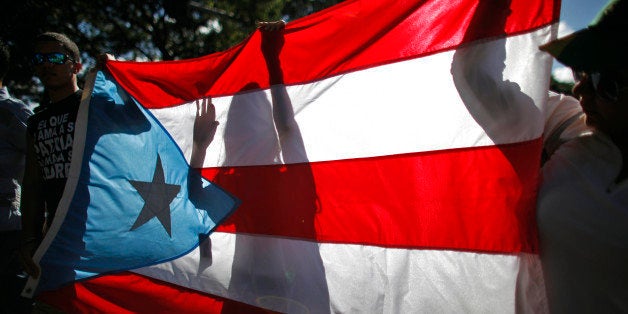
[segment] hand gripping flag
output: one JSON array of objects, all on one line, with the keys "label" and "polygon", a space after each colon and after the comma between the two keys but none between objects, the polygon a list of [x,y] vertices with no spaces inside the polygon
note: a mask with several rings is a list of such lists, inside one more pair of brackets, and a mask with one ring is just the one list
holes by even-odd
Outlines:
[{"label": "hand gripping flag", "polygon": [[[117,84],[159,121],[186,157],[191,152],[194,115],[197,100],[211,95],[219,125],[200,168],[203,176],[243,201],[240,207],[194,250],[174,260],[85,280],[42,294],[43,299],[68,311],[248,313],[271,311],[294,313],[482,313],[545,312],[534,213],[551,58],[537,47],[556,36],[559,2],[540,0],[487,1],[483,0],[428,0],[392,1],[350,0],[288,24],[283,32],[255,33],[229,50],[195,59],[170,62],[108,62],[107,69]],[[131,180],[149,182],[155,176],[156,155],[145,177]],[[159,218],[150,220],[165,233]],[[166,176],[165,184],[175,184]],[[167,157],[159,155],[165,166]]]},{"label": "hand gripping flag", "polygon": [[[36,255],[42,270],[37,291],[44,291],[58,288],[73,281],[160,263],[177,258],[193,250],[223,220],[236,208],[238,201],[217,186],[202,178],[198,171],[190,168],[181,150],[158,121],[101,72],[97,72],[93,90],[88,89],[82,102],[75,134],[71,174],[62,200],[52,226]],[[32,295],[36,281],[30,280],[25,291]]]}]

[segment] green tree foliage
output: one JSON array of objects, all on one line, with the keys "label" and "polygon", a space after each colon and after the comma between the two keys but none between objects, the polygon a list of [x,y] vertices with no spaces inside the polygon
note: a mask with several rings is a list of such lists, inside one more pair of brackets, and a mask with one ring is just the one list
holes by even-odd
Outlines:
[{"label": "green tree foliage", "polygon": [[136,0],[73,0],[16,0],[3,3],[0,13],[0,38],[10,46],[13,59],[13,67],[5,80],[11,87],[14,94],[36,101],[41,88],[32,78],[33,72],[30,63],[33,37],[45,31],[53,31],[65,33],[77,43],[83,54],[83,62],[86,68],[94,66],[94,57],[103,52],[108,52],[126,60],[154,61],[192,58],[227,49],[245,39],[255,28],[255,22],[259,20],[267,21],[280,19],[291,20],[316,12],[339,2],[340,0]]}]

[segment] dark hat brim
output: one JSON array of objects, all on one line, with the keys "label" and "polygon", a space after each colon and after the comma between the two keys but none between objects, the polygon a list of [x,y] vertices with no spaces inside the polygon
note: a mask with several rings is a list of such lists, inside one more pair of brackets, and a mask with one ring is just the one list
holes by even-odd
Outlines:
[{"label": "dark hat brim", "polygon": [[587,28],[550,42],[539,47],[540,50],[550,53],[554,57],[563,64],[574,69],[583,70],[600,70],[611,66],[617,62],[617,50],[609,46],[609,41],[601,34],[591,28]]},{"label": "dark hat brim", "polygon": [[626,57],[628,52],[628,38],[625,33],[628,29],[628,0],[611,0],[600,12],[591,24],[586,28],[561,38],[559,38],[539,47],[540,49],[549,53],[565,65],[577,70],[592,71],[601,71],[618,68],[626,68],[628,62]]}]

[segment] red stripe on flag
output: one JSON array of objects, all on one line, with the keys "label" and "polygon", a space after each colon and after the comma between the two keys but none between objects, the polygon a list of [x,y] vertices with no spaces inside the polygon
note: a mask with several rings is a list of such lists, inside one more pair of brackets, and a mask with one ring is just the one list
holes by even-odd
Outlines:
[{"label": "red stripe on flag", "polygon": [[[343,73],[450,50],[477,40],[519,34],[550,24],[558,19],[560,4],[541,0],[513,0],[508,8],[502,8],[507,17],[505,24],[494,18],[498,9],[491,3],[478,8],[478,1],[449,1],[445,7],[442,1],[347,1],[336,6],[331,10],[326,10],[288,24],[284,34],[285,43],[279,55],[284,84],[291,85],[319,80]],[[160,108],[188,102],[209,95],[214,96],[231,95],[254,87],[269,88],[270,76],[262,53],[260,32],[256,32],[244,42],[226,51],[191,60],[167,62],[108,62],[107,68],[126,90],[147,108]],[[468,28],[472,17],[480,21],[483,15],[487,23]]]},{"label": "red stripe on flag", "polygon": [[349,160],[285,165],[219,168],[203,169],[203,175],[241,199],[242,205],[231,218],[219,227],[218,231],[300,238],[320,242],[349,243],[406,248],[425,248],[508,253],[537,252],[537,239],[534,214],[539,163],[541,140],[515,144]]},{"label": "red stripe on flag", "polygon": [[267,314],[275,312],[227,299],[203,293],[140,275],[128,272],[123,272],[74,283],[52,291],[41,292],[38,299],[67,313],[180,313],[220,313],[224,314],[235,313]]}]

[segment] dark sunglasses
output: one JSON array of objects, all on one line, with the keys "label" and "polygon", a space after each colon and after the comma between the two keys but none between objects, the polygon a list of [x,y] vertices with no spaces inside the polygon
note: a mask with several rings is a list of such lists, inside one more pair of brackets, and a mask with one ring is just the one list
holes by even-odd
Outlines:
[{"label": "dark sunglasses", "polygon": [[603,99],[610,101],[617,101],[620,93],[628,88],[615,76],[609,74],[597,72],[577,71],[573,69],[573,75],[576,83],[583,81],[588,80],[592,86],[596,94]]},{"label": "dark sunglasses", "polygon": [[52,64],[55,64],[60,65],[66,63],[68,60],[73,61],[75,61],[64,53],[56,52],[52,52],[54,53],[37,53],[33,55],[32,61],[34,65],[40,65],[47,61],[48,62]]}]

